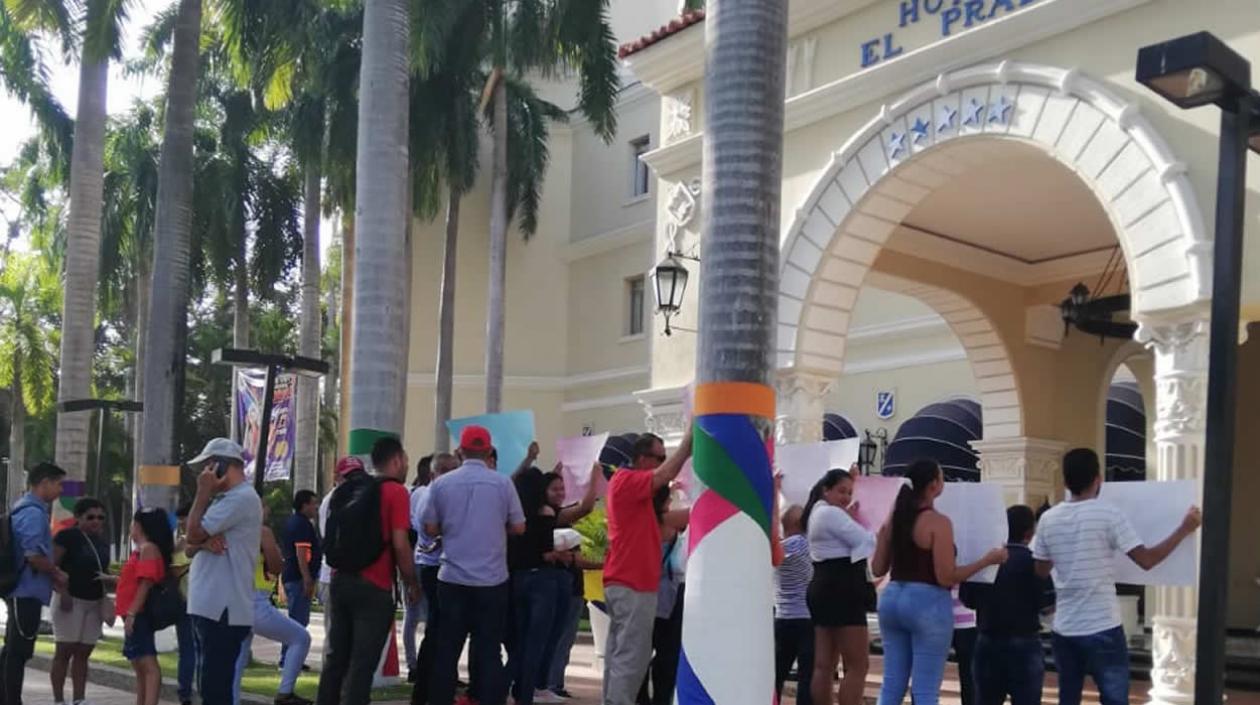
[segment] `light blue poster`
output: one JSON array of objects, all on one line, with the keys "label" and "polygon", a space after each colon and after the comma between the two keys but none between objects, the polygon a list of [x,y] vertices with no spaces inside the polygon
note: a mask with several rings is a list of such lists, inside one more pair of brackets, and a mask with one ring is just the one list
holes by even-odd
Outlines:
[{"label": "light blue poster", "polygon": [[447,427],[451,435],[453,447],[458,447],[460,433],[466,426],[478,425],[487,429],[491,436],[491,441],[498,454],[497,471],[505,475],[511,475],[526,457],[530,443],[535,440],[535,426],[533,410],[520,410],[454,419],[447,421]]}]

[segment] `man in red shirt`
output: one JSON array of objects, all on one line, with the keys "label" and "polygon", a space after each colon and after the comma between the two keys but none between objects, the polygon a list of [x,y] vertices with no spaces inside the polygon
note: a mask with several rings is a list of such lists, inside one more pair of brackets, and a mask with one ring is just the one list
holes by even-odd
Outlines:
[{"label": "man in red shirt", "polygon": [[653,495],[676,478],[691,454],[692,437],[686,433],[678,450],[671,456],[666,456],[663,441],[655,435],[645,434],[636,441],[632,466],[618,471],[611,480],[606,501],[609,543],[604,570],[605,600],[609,613],[610,627],[605,650],[605,668],[603,684],[603,705],[634,705],[651,658],[653,629],[657,607],[657,591],[661,576],[662,546],[659,523],[653,505]]},{"label": "man in red shirt", "polygon": [[[374,444],[371,455],[380,495],[380,524],[385,547],[372,563],[357,572],[335,570],[331,583],[330,630],[326,636],[325,656],[316,702],[320,705],[367,705],[377,664],[389,637],[395,614],[393,591],[396,570],[400,575],[410,603],[418,599],[419,589],[415,574],[408,530],[410,526],[410,508],[409,495],[404,485],[409,467],[408,456],[396,437],[383,437]],[[350,483],[364,479],[355,475],[366,471],[358,470],[348,475],[338,491],[343,492],[350,488]],[[330,526],[334,524],[335,513],[330,513]]]}]

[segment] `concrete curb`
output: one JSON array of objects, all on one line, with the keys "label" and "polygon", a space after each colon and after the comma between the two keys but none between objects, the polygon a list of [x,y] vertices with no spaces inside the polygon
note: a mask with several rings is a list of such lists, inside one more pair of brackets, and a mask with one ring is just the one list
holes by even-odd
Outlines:
[{"label": "concrete curb", "polygon": [[[88,679],[90,683],[134,693],[135,674],[128,670],[89,662]],[[179,702],[177,679],[163,677],[160,699],[164,701]],[[52,657],[36,653],[28,663],[28,667],[45,672],[50,671]],[[241,702],[250,705],[272,705],[274,699],[246,692],[241,692]]]}]

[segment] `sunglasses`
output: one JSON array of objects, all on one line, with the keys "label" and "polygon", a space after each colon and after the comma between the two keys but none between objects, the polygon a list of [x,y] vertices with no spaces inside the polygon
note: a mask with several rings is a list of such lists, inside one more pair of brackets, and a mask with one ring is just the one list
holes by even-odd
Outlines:
[{"label": "sunglasses", "polygon": [[658,462],[663,463],[668,459],[668,455],[663,454],[659,455],[650,455],[646,457],[654,459]]},{"label": "sunglasses", "polygon": [[104,514],[87,514],[82,518],[86,521],[104,521],[106,517]]}]

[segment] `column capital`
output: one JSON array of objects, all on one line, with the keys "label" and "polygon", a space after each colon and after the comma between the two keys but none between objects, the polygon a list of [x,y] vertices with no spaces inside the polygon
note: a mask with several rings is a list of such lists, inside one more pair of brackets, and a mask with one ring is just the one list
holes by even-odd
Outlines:
[{"label": "column capital", "polygon": [[825,411],[824,400],[836,381],[836,375],[805,370],[786,369],[776,372],[775,383],[777,394],[776,443],[781,444],[812,442],[822,440],[822,428]]},{"label": "column capital", "polygon": [[1154,424],[1156,442],[1174,442],[1182,438],[1196,438],[1205,433],[1206,397],[1208,362],[1209,324],[1204,318],[1165,325],[1142,323],[1134,337],[1155,353],[1155,372],[1157,417]]},{"label": "column capital", "polygon": [[645,428],[648,432],[659,436],[668,448],[677,447],[687,429],[686,425],[687,421],[683,401],[683,396],[687,389],[685,385],[676,387],[656,388],[633,392],[645,412]]},{"label": "column capital", "polygon": [[982,481],[1003,485],[1005,499],[1008,504],[1025,504],[1035,508],[1044,502],[1051,500],[1055,490],[1063,456],[1068,444],[1059,441],[1026,437],[1015,437],[998,439],[970,441],[970,446],[980,454],[979,463]]}]

